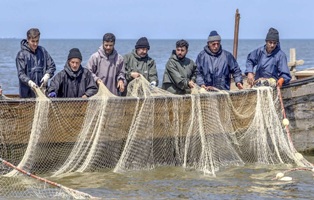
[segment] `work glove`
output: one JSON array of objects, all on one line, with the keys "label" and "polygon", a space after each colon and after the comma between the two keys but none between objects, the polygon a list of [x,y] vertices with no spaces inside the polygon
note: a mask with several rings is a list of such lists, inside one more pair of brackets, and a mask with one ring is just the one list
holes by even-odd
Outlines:
[{"label": "work glove", "polygon": [[38,86],[31,80],[29,80],[28,83],[29,87],[33,88],[37,88]]},{"label": "work glove", "polygon": [[46,86],[50,77],[50,75],[49,74],[45,74],[41,80],[40,82],[42,83],[42,86]]},{"label": "work glove", "polygon": [[50,98],[56,97],[56,93],[54,92],[50,92],[48,95],[48,97],[52,97]]},{"label": "work glove", "polygon": [[150,84],[150,86],[155,87],[156,85],[156,81],[152,81]]},{"label": "work glove", "polygon": [[279,80],[277,82],[277,87],[278,85],[280,89],[281,88],[284,82],[284,78],[279,78]]},{"label": "work glove", "polygon": [[156,84],[155,80],[154,82],[153,80],[149,85],[149,87],[151,90],[155,88]]}]

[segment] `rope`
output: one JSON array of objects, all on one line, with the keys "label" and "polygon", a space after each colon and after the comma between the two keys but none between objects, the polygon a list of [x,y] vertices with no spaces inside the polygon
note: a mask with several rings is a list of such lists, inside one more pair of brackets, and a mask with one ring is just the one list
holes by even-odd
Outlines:
[{"label": "rope", "polygon": [[[277,88],[277,92],[281,107],[282,111],[283,118],[286,119],[286,114],[282,98],[281,91],[280,87],[278,85]],[[293,144],[293,140],[292,142],[290,131],[289,128],[289,124],[284,126],[286,127],[285,128],[289,142],[292,148],[295,152],[297,152]]]},{"label": "rope", "polygon": [[95,197],[94,197],[86,193],[75,190],[62,185],[48,180],[44,178],[37,176],[31,173],[19,168],[11,163],[7,161],[0,158],[0,162],[1,162],[5,165],[22,173],[30,177],[40,181],[51,185],[59,188],[65,191],[65,192],[69,192],[72,197],[74,194],[74,199],[76,195],[83,196],[84,198],[97,199],[99,198]]}]

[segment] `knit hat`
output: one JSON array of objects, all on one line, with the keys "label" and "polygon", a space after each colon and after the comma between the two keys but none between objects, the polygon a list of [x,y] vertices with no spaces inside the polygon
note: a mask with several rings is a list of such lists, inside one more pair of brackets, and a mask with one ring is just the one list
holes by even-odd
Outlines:
[{"label": "knit hat", "polygon": [[213,30],[215,31],[211,31],[208,37],[208,42],[219,41],[221,41],[221,37],[220,36],[217,32],[218,31]]},{"label": "knit hat", "polygon": [[150,47],[149,43],[146,37],[141,37],[137,42],[135,46],[135,49],[142,48],[147,48],[149,51]]},{"label": "knit hat", "polygon": [[266,37],[266,41],[275,41],[279,42],[279,32],[274,28],[270,28],[268,32]]},{"label": "knit hat", "polygon": [[79,58],[82,62],[82,56],[80,50],[77,48],[73,48],[69,51],[68,60],[69,60],[73,58]]}]

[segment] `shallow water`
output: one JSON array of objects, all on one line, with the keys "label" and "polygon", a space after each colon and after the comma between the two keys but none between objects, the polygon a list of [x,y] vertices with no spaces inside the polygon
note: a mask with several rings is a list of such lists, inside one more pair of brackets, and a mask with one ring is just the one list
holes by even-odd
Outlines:
[{"label": "shallow water", "polygon": [[[292,177],[292,181],[285,181],[271,180],[279,173],[293,167],[285,165],[281,166],[259,165],[261,166],[251,165],[246,165],[239,167],[232,167],[220,170],[215,177],[202,175],[202,173],[194,170],[185,169],[181,167],[161,167],[148,171],[138,171],[128,172],[121,174],[115,173],[111,170],[106,170],[102,172],[88,173],[76,173],[63,177],[57,177],[50,179],[71,188],[79,190],[104,199],[314,199],[313,177],[313,173],[309,171],[299,171],[289,172],[286,176]],[[309,155],[308,159],[313,163],[314,157]]]}]

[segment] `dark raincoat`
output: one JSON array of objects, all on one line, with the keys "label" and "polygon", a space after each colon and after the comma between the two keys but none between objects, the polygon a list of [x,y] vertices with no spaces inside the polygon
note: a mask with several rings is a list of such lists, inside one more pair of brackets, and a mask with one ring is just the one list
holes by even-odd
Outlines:
[{"label": "dark raincoat", "polygon": [[247,75],[249,73],[254,73],[254,69],[256,66],[255,76],[255,80],[259,79],[260,78],[274,78],[277,80],[282,77],[285,81],[284,80],[284,84],[287,84],[291,79],[290,70],[288,66],[287,65],[287,59],[285,54],[281,49],[279,43],[278,43],[276,48],[269,54],[267,53],[266,49],[266,45],[255,50],[250,53],[247,58],[246,65],[246,69],[245,74]]},{"label": "dark raincoat", "polygon": [[205,46],[203,51],[200,52],[196,59],[196,63],[198,70],[197,77],[196,81],[199,86],[203,85],[208,86],[212,86],[217,88],[221,90],[230,90],[231,75],[233,76],[235,84],[243,82],[242,73],[239,67],[237,62],[231,53],[225,50],[223,50],[221,46],[217,53],[212,53],[208,47],[209,46]]},{"label": "dark raincoat", "polygon": [[92,96],[97,93],[98,89],[91,72],[87,69],[82,67],[81,65],[78,70],[79,71],[73,72],[72,70],[68,64],[66,64],[63,70],[56,74],[51,80],[50,85],[48,90],[48,94],[52,92],[55,92],[57,97],[72,98],[77,97],[81,97],[84,95],[88,96],[88,97]]},{"label": "dark raincoat", "polygon": [[21,49],[18,53],[16,59],[16,64],[19,81],[19,94],[21,98],[35,97],[35,93],[32,90],[28,85],[28,81],[31,80],[39,86],[40,86],[40,82],[43,77],[46,73],[53,77],[56,67],[54,61],[44,47],[38,46],[35,52],[32,52],[30,48],[26,39],[21,41]]},{"label": "dark raincoat", "polygon": [[156,82],[156,86],[158,86],[158,76],[155,61],[147,55],[146,57],[142,58],[136,54],[136,50],[135,49],[130,53],[126,55],[125,54],[123,61],[124,61],[126,74],[125,75],[128,83],[134,79],[131,76],[131,72],[137,72],[141,74],[150,82],[154,81]]},{"label": "dark raincoat", "polygon": [[177,55],[176,54],[174,49],[166,65],[165,72],[164,72],[162,88],[163,89],[175,94],[187,94],[191,92],[190,88],[189,87],[189,81],[197,82],[196,81],[197,68],[194,61],[188,58],[178,59]]}]

